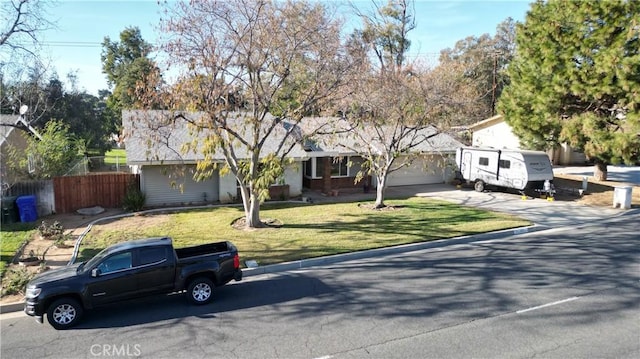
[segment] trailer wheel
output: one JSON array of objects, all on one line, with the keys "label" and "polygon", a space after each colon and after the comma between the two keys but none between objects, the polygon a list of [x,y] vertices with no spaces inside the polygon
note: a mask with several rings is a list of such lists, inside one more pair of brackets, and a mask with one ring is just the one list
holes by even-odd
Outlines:
[{"label": "trailer wheel", "polygon": [[483,192],[485,188],[485,183],[481,180],[479,180],[475,182],[474,187],[475,191],[479,192]]}]

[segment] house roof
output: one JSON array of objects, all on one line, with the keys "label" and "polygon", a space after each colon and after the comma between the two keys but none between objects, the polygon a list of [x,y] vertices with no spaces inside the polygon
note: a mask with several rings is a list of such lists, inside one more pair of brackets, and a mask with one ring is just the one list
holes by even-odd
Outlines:
[{"label": "house roof", "polygon": [[[175,112],[165,111],[153,111],[127,110],[123,113],[123,125],[128,164],[174,164],[193,163],[204,159],[204,153],[200,150],[202,145],[195,151],[183,151],[184,144],[190,143],[195,139],[200,143],[206,141],[208,136],[206,130],[196,131],[190,123],[202,123],[205,114],[201,112],[193,113],[182,113],[188,120],[180,118],[175,119]],[[278,147],[286,133],[286,123],[283,122],[283,126],[277,126],[264,144],[262,150],[262,156],[278,152]],[[245,112],[234,112],[229,114],[228,121],[230,127],[245,137],[249,139],[251,127],[245,125],[249,114]],[[301,146],[295,144],[296,138],[291,136],[288,145],[294,145],[288,156],[294,158],[308,158],[307,154]],[[249,159],[249,154],[246,150],[246,146],[234,146],[237,158],[242,159]],[[213,156],[214,161],[224,162],[225,157],[219,149]],[[275,118],[269,114],[264,124],[270,124]],[[266,127],[261,130],[266,131]]]},{"label": "house roof", "polygon": [[[353,155],[361,153],[355,150],[367,146],[383,147],[379,140],[379,136],[372,127],[362,133],[365,138],[367,143],[359,143],[364,140],[354,136],[347,130],[351,127],[346,120],[335,117],[313,117],[311,118],[305,118],[300,124],[304,133],[311,136],[311,139],[307,139],[305,143],[306,149],[317,154],[312,157],[315,157],[320,154],[327,155]],[[428,126],[416,132],[417,138],[427,138],[413,148],[413,152],[424,153],[433,153],[454,152],[459,147],[464,145],[449,134],[439,132],[434,126]],[[385,134],[390,134],[394,131],[391,126],[381,128]]]},{"label": "house roof", "polygon": [[[134,165],[193,163],[204,158],[204,154],[200,151],[185,153],[181,150],[184,144],[193,141],[195,135],[200,143],[206,140],[206,132],[194,132],[188,122],[183,119],[172,120],[174,113],[167,111],[128,111],[123,111],[123,124],[128,163]],[[349,132],[347,122],[336,117],[305,117],[297,126],[287,145],[293,146],[288,156],[295,159],[307,159],[313,157],[358,155],[359,152],[352,150],[367,145],[358,143],[358,139]],[[448,134],[438,133],[436,127],[428,127],[418,132],[418,136],[424,136],[429,138],[414,148],[414,152],[425,153],[451,153],[463,145]],[[294,125],[282,120],[282,126],[277,126],[272,135],[268,137],[263,147],[263,155],[278,152],[278,147],[287,131]],[[241,133],[249,131],[250,127],[245,125],[247,114],[243,112],[233,112],[229,116],[230,127]],[[235,150],[238,158],[245,159],[249,157],[245,146],[237,146]],[[200,121],[205,113],[190,113],[185,115],[192,121]],[[224,162],[225,158],[219,150],[213,157],[215,161]],[[375,135],[371,133],[371,144],[375,145]],[[265,123],[270,123],[274,119],[270,114]]]},{"label": "house roof", "polygon": [[469,130],[474,131],[482,130],[483,129],[494,125],[505,121],[502,115],[497,115],[487,119],[477,122],[469,126],[468,127]]}]

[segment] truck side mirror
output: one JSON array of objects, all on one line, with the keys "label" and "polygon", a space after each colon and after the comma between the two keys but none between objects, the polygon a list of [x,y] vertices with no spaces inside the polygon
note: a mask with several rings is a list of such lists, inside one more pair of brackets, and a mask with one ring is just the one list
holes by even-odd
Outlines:
[{"label": "truck side mirror", "polygon": [[101,274],[101,270],[97,268],[93,268],[91,272],[91,276],[95,278],[96,277],[97,277]]}]

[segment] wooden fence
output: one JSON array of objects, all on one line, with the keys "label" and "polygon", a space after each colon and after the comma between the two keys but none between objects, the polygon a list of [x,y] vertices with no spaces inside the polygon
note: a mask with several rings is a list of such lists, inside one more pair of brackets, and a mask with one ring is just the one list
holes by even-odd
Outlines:
[{"label": "wooden fence", "polygon": [[57,213],[70,213],[82,208],[98,206],[106,208],[115,208],[122,207],[124,197],[130,184],[133,184],[139,187],[139,176],[135,174],[121,173],[104,173],[95,175],[72,176],[58,177],[54,178],[55,204],[55,209]]}]

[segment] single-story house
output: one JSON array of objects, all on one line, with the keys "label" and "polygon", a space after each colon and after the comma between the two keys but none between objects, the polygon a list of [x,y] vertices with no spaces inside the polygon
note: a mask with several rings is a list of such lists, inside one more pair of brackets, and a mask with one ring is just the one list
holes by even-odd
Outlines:
[{"label": "single-story house", "polygon": [[3,186],[12,184],[26,178],[22,178],[8,169],[8,157],[9,149],[13,147],[18,151],[22,151],[26,150],[28,145],[26,137],[28,135],[40,138],[40,134],[19,115],[0,115],[0,176]]},{"label": "single-story house", "polygon": [[[192,141],[194,137],[186,119],[167,120],[172,113],[165,111],[132,111],[123,111],[124,140],[127,156],[127,164],[132,168],[132,172],[140,174],[140,187],[146,198],[146,206],[163,206],[218,202],[227,203],[236,201],[239,195],[237,181],[231,172],[221,176],[220,170],[214,170],[208,178],[197,182],[194,178],[197,162],[206,158],[200,150],[186,152],[182,151],[183,145]],[[302,180],[301,175],[302,161],[308,156],[301,146],[295,146],[288,156],[293,159],[293,164],[286,168],[284,177],[280,182],[289,186],[289,196],[299,196],[302,192]],[[275,147],[285,133],[284,127],[277,127],[272,136],[273,141],[265,143],[263,150],[266,154],[277,151]],[[237,122],[237,129],[242,127],[242,113],[237,113],[228,120]],[[223,164],[226,158],[219,152],[213,155],[212,162]],[[244,147],[240,147],[235,151],[238,159],[247,159],[249,154],[242,152]],[[186,114],[190,120],[196,120],[201,117],[201,113]],[[205,134],[199,133],[198,140],[204,140]]]},{"label": "single-story house", "polygon": [[[497,115],[469,126],[468,128],[472,133],[472,145],[476,147],[487,147],[517,149],[528,149],[521,146],[519,138],[514,134],[510,125],[506,123],[502,115]],[[569,144],[563,143],[558,148],[548,151],[548,155],[554,164],[559,165],[584,164],[587,160],[586,156],[581,152],[572,148]]]},{"label": "single-story house", "polygon": [[[237,181],[231,173],[220,175],[220,171],[213,171],[210,177],[198,182],[193,179],[197,161],[204,159],[204,154],[199,151],[185,152],[181,150],[184,144],[192,141],[193,137],[186,120],[166,121],[168,111],[123,111],[123,125],[128,164],[134,172],[140,174],[140,186],[146,197],[146,206],[163,206],[215,202],[227,203],[235,201],[239,197]],[[350,139],[344,134],[333,137],[335,146],[318,138],[310,139],[314,127],[321,123],[335,123],[335,119],[323,118],[305,118],[295,132],[296,136],[290,136],[292,149],[287,156],[294,161],[286,168],[284,177],[273,186],[288,185],[289,196],[294,197],[302,195],[303,190],[318,190],[328,193],[332,190],[348,188],[362,188],[365,184],[376,187],[371,178],[355,184],[354,179],[363,161],[361,155],[354,151],[349,151],[339,144]],[[454,170],[448,164],[448,160],[462,144],[448,135],[435,132],[435,128],[424,129],[424,135],[431,137],[415,149],[420,155],[410,166],[390,174],[388,186],[444,183],[453,176]],[[283,121],[283,126],[278,126],[263,147],[264,154],[274,153],[286,132],[287,122]],[[238,111],[229,120],[238,122],[236,128],[242,128],[243,115]],[[225,161],[222,153],[217,153],[210,159],[221,164]],[[249,158],[242,148],[237,149],[236,156],[240,159]],[[194,113],[186,115],[192,120],[197,120],[201,114]],[[198,140],[204,140],[204,135],[200,132]]]}]

